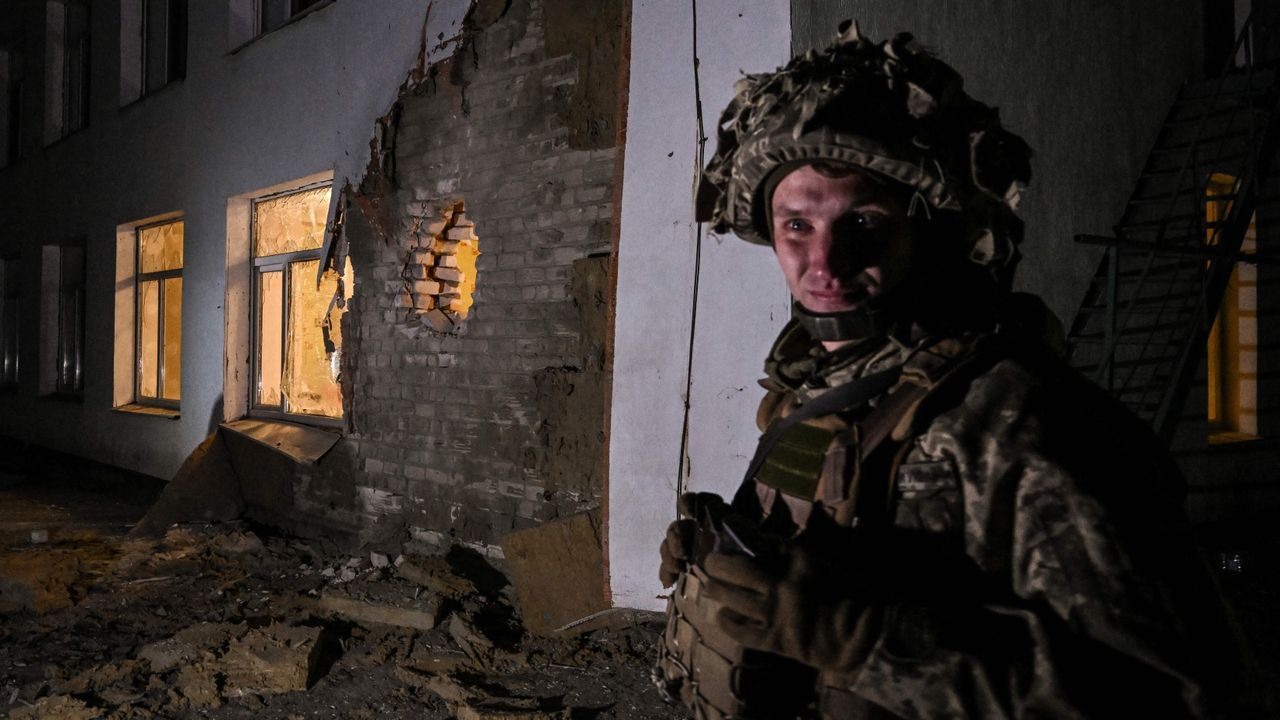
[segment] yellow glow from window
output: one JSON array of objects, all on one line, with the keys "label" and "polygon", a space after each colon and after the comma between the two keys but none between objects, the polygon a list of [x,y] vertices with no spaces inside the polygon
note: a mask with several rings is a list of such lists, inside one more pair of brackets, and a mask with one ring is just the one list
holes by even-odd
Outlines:
[{"label": "yellow glow from window", "polygon": [[254,206],[254,256],[259,257],[321,248],[330,205],[331,187],[325,186],[259,201]]},{"label": "yellow glow from window", "polygon": [[143,228],[138,231],[140,273],[147,273],[181,268],[183,264],[184,223],[179,221]]},{"label": "yellow glow from window", "polygon": [[281,382],[283,314],[282,271],[261,272],[259,276],[258,379],[258,404],[270,406],[279,406],[281,402]]},{"label": "yellow glow from window", "polygon": [[[1246,367],[1241,363],[1242,354],[1248,351],[1253,358],[1257,350],[1256,311],[1242,308],[1242,294],[1256,292],[1256,267],[1238,263],[1233,270],[1224,293],[1219,311],[1209,334],[1206,350],[1208,405],[1207,410],[1211,444],[1255,439],[1257,430],[1256,366]],[[1223,222],[1229,218],[1233,199],[1214,199],[1219,196],[1234,194],[1238,189],[1239,183],[1233,176],[1217,173],[1211,177],[1206,190],[1205,216],[1208,223]],[[1221,228],[1206,229],[1206,246],[1218,245]],[[1254,227],[1252,221],[1242,250],[1253,250]]]}]

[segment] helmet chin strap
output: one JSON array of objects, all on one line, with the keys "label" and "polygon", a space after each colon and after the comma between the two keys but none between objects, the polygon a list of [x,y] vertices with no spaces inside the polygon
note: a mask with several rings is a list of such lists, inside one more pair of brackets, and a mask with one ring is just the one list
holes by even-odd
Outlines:
[{"label": "helmet chin strap", "polygon": [[890,324],[890,315],[882,308],[870,308],[866,302],[853,309],[830,313],[812,313],[797,301],[793,301],[792,314],[813,339],[824,342],[830,342],[856,340],[881,335],[887,332]]}]

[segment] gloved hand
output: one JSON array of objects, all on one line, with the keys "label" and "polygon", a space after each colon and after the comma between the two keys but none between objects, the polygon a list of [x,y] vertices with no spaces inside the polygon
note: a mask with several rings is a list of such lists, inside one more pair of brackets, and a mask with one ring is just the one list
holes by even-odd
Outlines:
[{"label": "gloved hand", "polygon": [[822,671],[850,672],[864,660],[870,648],[877,604],[873,602],[874,590],[841,565],[800,543],[789,543],[787,552],[770,562],[740,554],[711,552],[702,564],[707,580],[704,590],[707,597],[723,605],[715,617],[720,628],[747,647],[786,656]]},{"label": "gloved hand", "polygon": [[706,514],[719,517],[728,511],[728,506],[720,496],[712,493],[685,493],[679,498],[678,509],[681,517],[671,523],[660,549],[661,562],[659,574],[663,587],[671,587],[676,581],[680,573],[685,572],[693,555],[700,523]]}]

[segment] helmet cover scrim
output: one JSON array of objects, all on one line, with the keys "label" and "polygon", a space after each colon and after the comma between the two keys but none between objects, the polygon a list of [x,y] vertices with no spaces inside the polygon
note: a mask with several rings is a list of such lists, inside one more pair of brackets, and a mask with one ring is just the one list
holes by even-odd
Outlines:
[{"label": "helmet cover scrim", "polygon": [[998,287],[1009,288],[1022,236],[1022,223],[1014,213],[1022,187],[1030,180],[1030,149],[1022,139],[1002,128],[997,110],[967,96],[959,73],[930,54],[906,32],[878,45],[862,37],[855,23],[846,20],[831,47],[797,56],[776,72],[747,75],[735,85],[736,95],[720,117],[717,150],[700,177],[696,201],[697,220],[710,223],[717,234],[732,231],[749,242],[771,244],[765,209],[765,182],[777,167],[805,160],[838,162],[857,166],[914,189],[909,213],[954,214],[965,256],[988,272]]}]

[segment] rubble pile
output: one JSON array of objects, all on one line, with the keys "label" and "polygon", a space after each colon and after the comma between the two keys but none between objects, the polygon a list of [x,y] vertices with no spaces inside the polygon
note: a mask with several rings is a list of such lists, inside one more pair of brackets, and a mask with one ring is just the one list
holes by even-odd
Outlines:
[{"label": "rubble pile", "polygon": [[647,678],[660,624],[648,615],[623,611],[607,612],[571,630],[539,637],[528,634],[521,621],[513,587],[477,553],[458,546],[445,555],[345,555],[324,544],[262,535],[242,524],[174,526],[160,539],[72,537],[50,543],[0,549],[0,709],[13,719],[282,718],[522,718],[529,719],[678,717],[653,691]]}]

